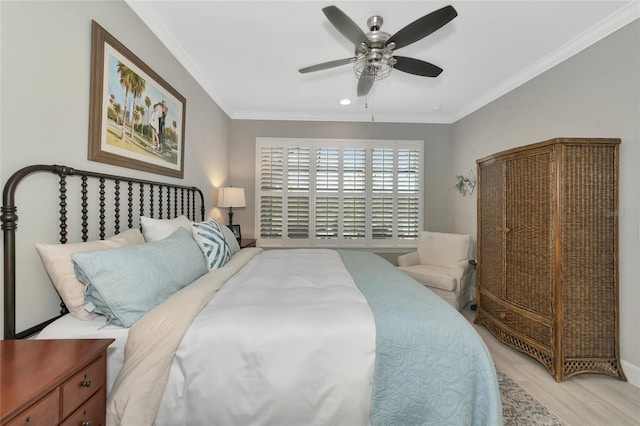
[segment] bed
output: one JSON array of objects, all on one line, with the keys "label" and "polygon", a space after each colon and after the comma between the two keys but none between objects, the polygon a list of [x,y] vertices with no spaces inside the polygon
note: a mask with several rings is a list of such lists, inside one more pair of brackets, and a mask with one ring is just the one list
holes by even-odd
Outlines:
[{"label": "bed", "polygon": [[[86,279],[87,301],[105,273],[125,288],[144,287],[151,281],[154,290],[169,272],[146,271],[144,267],[149,249],[171,252],[161,264],[176,262],[168,271],[183,268],[196,257],[189,239],[199,242],[196,230],[205,223],[202,193],[197,188],[146,181],[82,171],[60,166],[33,166],[18,172],[5,185],[2,216],[5,247],[5,338],[22,338],[39,331],[38,338],[115,338],[108,352],[108,424],[347,425],[502,424],[501,404],[495,369],[487,348],[468,322],[455,310],[436,295],[373,253],[350,250],[309,249],[269,250],[230,247],[228,260],[210,269],[213,257],[206,250],[199,252],[206,270],[161,300],[131,317],[130,307],[123,315],[117,309],[81,319],[63,310],[61,315],[17,334],[15,328],[15,234],[17,218],[13,197],[18,182],[35,172],[51,172],[60,179],[64,205],[70,204],[66,180],[71,178],[98,179],[99,198],[113,193],[116,200],[101,201],[98,215],[100,239],[107,242],[104,217],[119,217],[104,211],[110,205],[128,211],[116,236],[140,229],[147,239],[129,247],[104,247],[95,252],[73,253],[77,278]],[[81,192],[83,242],[90,243],[86,223],[86,182]],[[66,235],[68,216],[60,213],[61,241]],[[125,186],[126,191],[104,189],[107,182]],[[139,188],[140,200],[132,200],[133,188]],[[118,198],[121,191],[128,194],[122,204]],[[143,217],[154,226],[143,229]],[[158,226],[166,233],[153,235]],[[102,309],[98,297],[96,310]],[[154,259],[163,257],[154,251]]]}]

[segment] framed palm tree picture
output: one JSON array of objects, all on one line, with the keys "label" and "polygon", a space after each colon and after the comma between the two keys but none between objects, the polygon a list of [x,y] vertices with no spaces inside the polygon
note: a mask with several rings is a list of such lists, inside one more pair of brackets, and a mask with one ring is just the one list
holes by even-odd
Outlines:
[{"label": "framed palm tree picture", "polygon": [[91,83],[88,159],[110,164],[176,177],[183,178],[186,99],[169,84],[114,37],[93,20],[92,25]]}]

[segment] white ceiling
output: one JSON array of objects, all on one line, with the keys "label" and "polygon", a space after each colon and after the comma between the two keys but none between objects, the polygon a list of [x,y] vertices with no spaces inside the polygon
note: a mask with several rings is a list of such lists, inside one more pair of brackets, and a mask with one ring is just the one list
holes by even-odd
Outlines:
[{"label": "white ceiling", "polygon": [[[148,1],[126,0],[129,5],[228,115],[234,119],[353,121],[438,123],[452,123],[557,64],[637,18],[640,10],[638,1],[401,1]],[[384,19],[382,30],[392,34],[417,19],[448,4],[455,6],[458,16],[442,29],[411,45],[398,50],[397,54],[432,62],[445,71],[437,78],[420,77],[394,70],[388,78],[376,82],[368,97],[356,97],[357,82],[351,65],[301,75],[297,70],[305,66],[353,56],[354,47],[328,21],[320,9],[335,4],[366,32],[366,20],[373,15],[381,15]],[[349,106],[338,105],[345,96],[353,101]]]}]

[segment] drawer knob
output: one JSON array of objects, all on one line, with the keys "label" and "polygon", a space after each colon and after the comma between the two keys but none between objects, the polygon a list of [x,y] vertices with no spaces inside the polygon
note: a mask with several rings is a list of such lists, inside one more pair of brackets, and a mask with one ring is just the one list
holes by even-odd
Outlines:
[{"label": "drawer knob", "polygon": [[89,380],[87,381],[83,381],[82,383],[82,387],[90,388],[88,387],[90,387],[92,382]]},{"label": "drawer knob", "polygon": [[91,420],[85,420],[87,421],[83,421],[81,424],[81,426],[91,426]]},{"label": "drawer knob", "polygon": [[501,312],[499,315],[499,317],[501,320],[505,320],[507,316],[507,315],[505,312]]}]

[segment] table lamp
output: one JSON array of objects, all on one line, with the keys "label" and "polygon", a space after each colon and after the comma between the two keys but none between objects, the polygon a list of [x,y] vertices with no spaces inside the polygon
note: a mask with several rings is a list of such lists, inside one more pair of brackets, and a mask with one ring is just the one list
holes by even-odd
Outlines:
[{"label": "table lamp", "polygon": [[244,190],[243,188],[231,187],[224,187],[219,189],[218,196],[218,207],[228,207],[229,209],[228,216],[229,214],[229,222],[228,224],[230,228],[233,224],[232,220],[233,216],[233,207],[244,207],[246,206]]}]

